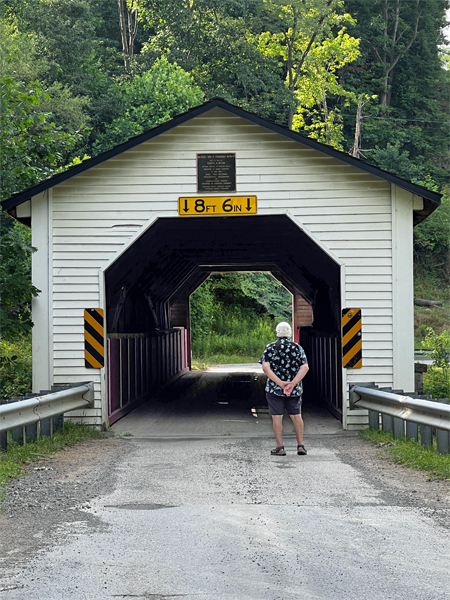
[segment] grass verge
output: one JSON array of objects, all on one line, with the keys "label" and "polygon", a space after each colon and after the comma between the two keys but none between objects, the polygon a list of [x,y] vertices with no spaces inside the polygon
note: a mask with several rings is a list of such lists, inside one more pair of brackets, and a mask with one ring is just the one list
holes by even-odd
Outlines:
[{"label": "grass verge", "polygon": [[435,445],[430,447],[424,447],[420,443],[404,439],[394,439],[392,435],[385,432],[371,429],[359,431],[360,438],[367,442],[379,447],[385,457],[387,457],[393,462],[412,468],[427,472],[430,479],[445,479],[450,480],[450,454],[442,455],[437,452]]},{"label": "grass verge", "polygon": [[24,446],[15,443],[9,444],[6,452],[0,452],[0,490],[10,479],[19,477],[23,474],[24,466],[28,464],[48,458],[57,451],[68,446],[73,446],[80,442],[100,437],[100,432],[86,425],[71,423],[67,421],[64,425],[64,431],[60,433],[56,433],[52,438],[43,438],[36,442],[29,443]]},{"label": "grass verge", "polygon": [[248,356],[220,354],[216,354],[212,355],[209,355],[205,357],[194,358],[192,361],[192,370],[206,370],[208,367],[217,365],[226,364],[244,364],[257,363],[259,360],[259,355],[257,358],[254,356]]}]

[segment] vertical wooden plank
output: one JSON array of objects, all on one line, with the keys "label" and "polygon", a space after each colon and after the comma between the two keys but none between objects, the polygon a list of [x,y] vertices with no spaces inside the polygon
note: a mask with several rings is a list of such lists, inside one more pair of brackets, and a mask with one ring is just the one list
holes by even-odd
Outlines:
[{"label": "vertical wooden plank", "polygon": [[414,389],[414,312],[413,255],[413,193],[391,184],[392,214],[392,287],[393,309],[393,387],[408,390]]},{"label": "vertical wooden plank", "polygon": [[33,297],[31,302],[34,325],[32,329],[32,355],[33,359],[32,376],[33,380],[32,385],[33,390],[47,389],[51,387],[51,358],[52,354],[50,330],[52,326],[52,300],[50,292],[51,266],[50,262],[49,201],[49,192],[47,191],[32,198],[31,205],[33,226],[31,230],[32,244],[38,250],[33,254],[32,263],[32,282],[40,291],[37,297]]},{"label": "vertical wooden plank", "polygon": [[146,390],[145,389],[145,336],[142,336],[140,340],[140,355],[141,359],[140,370],[140,380],[141,394],[145,394]]},{"label": "vertical wooden plank", "polygon": [[129,401],[129,362],[128,339],[121,339],[121,388],[122,392],[121,397],[121,408],[127,405]]},{"label": "vertical wooden plank", "polygon": [[121,339],[108,339],[107,344],[108,374],[108,401],[109,405],[108,412],[108,416],[120,408],[121,381],[120,374],[120,355]]}]

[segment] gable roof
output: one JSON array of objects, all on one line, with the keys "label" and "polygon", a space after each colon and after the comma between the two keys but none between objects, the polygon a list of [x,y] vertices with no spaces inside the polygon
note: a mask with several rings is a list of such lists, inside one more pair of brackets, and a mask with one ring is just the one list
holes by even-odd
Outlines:
[{"label": "gable roof", "polygon": [[394,184],[424,199],[424,206],[422,211],[416,211],[414,224],[419,223],[428,216],[440,205],[442,195],[403,179],[393,174],[366,163],[343,152],[309,138],[301,134],[244,110],[221,99],[216,98],[186,112],[165,123],[147,131],[109,150],[70,168],[21,192],[20,192],[1,202],[3,210],[9,211],[36,195],[41,193],[121,153],[172,129],[215,108],[219,108],[230,113],[319,152]]}]

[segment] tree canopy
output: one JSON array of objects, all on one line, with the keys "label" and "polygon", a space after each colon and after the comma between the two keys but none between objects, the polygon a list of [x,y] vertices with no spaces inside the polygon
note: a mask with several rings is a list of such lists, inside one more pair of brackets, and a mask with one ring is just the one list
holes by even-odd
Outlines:
[{"label": "tree canopy", "polygon": [[[448,190],[450,166],[450,73],[443,31],[450,0],[218,0],[189,0],[182,2],[152,0],[3,0],[0,10],[0,156],[1,196],[2,200],[86,158],[98,154],[207,100],[218,96],[284,126],[290,127],[407,179],[439,191]],[[22,277],[29,270],[30,242],[14,226],[3,224],[3,278],[11,278],[8,254],[15,243],[20,275],[2,305],[3,333],[12,314],[12,301],[21,306],[17,317],[22,327],[30,326],[25,305],[37,290],[21,288]],[[441,208],[415,230],[415,258],[425,264],[430,255],[443,257],[448,250],[448,198]],[[237,286],[245,297],[269,308],[255,292],[254,281],[242,276]],[[214,283],[215,302],[224,292]],[[435,265],[446,260],[436,258]]]},{"label": "tree canopy", "polygon": [[[33,146],[33,136],[42,135],[46,145],[54,148],[44,160],[45,168],[36,171],[36,179],[46,177],[53,170],[67,166],[75,157],[92,156],[209,98],[219,96],[285,126],[291,127],[380,167],[417,182],[430,179],[440,189],[448,183],[450,102],[448,93],[450,72],[445,67],[443,28],[450,0],[263,0],[192,0],[177,3],[159,0],[3,0],[0,22],[1,34],[2,120],[4,126],[11,119],[25,123],[21,137],[30,136],[30,152],[23,153],[16,147],[25,164],[41,163],[42,147]],[[14,162],[5,156],[3,162],[4,182],[15,179]],[[2,198],[30,183],[26,177],[4,187]],[[3,126],[3,136],[9,137],[9,130]]]}]

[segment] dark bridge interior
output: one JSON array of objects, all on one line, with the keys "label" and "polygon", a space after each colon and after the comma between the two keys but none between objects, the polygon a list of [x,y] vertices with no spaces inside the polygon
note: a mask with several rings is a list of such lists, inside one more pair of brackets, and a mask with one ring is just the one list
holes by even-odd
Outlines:
[{"label": "dark bridge interior", "polygon": [[[214,271],[269,271],[294,294],[297,290],[313,305],[314,319],[312,327],[301,328],[299,339],[309,354],[310,364],[316,373],[314,391],[339,413],[342,406],[342,400],[339,388],[341,365],[337,345],[340,341],[340,270],[338,265],[286,215],[267,216],[174,218],[160,218],[129,247],[106,272],[107,318],[108,336],[114,338],[140,334],[150,336],[170,331],[174,328],[183,328],[187,333],[187,351],[189,355],[189,295]],[[168,353],[168,346],[161,342],[157,353]],[[323,376],[327,379],[324,390],[317,388],[323,385]],[[117,378],[109,386],[117,386]],[[187,355],[187,366],[191,359]],[[172,360],[167,356],[162,360]]]}]

